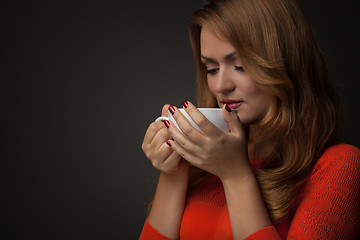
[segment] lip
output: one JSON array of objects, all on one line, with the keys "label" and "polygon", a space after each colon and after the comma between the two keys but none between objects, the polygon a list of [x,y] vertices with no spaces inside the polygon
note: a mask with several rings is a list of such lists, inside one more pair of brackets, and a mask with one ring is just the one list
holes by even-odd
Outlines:
[{"label": "lip", "polygon": [[221,103],[226,104],[232,109],[236,109],[242,105],[245,102],[241,100],[229,99],[222,99]]}]

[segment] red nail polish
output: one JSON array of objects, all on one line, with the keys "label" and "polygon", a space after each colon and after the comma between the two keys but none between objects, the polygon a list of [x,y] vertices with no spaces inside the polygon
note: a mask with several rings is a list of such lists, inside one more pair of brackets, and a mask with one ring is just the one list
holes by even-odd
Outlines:
[{"label": "red nail polish", "polygon": [[166,141],[166,142],[171,148],[171,142],[170,141]]},{"label": "red nail polish", "polygon": [[188,102],[187,101],[183,101],[183,107],[186,108],[188,107]]},{"label": "red nail polish", "polygon": [[226,103],[225,107],[226,111],[231,112],[231,109]]},{"label": "red nail polish", "polygon": [[175,108],[172,106],[170,106],[169,109],[170,113],[173,114],[175,113]]},{"label": "red nail polish", "polygon": [[170,122],[167,120],[164,121],[166,127],[169,128],[170,126]]}]

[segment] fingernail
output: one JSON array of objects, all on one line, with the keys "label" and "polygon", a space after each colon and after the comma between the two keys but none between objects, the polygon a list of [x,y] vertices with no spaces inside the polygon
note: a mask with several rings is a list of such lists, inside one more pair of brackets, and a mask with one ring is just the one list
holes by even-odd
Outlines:
[{"label": "fingernail", "polygon": [[172,105],[171,107],[170,105],[169,110],[171,113],[172,114],[173,114],[175,113],[175,109]]},{"label": "fingernail", "polygon": [[166,141],[166,142],[171,148],[171,142],[170,141]]},{"label": "fingernail", "polygon": [[169,128],[170,126],[170,122],[167,120],[164,121],[166,127]]},{"label": "fingernail", "polygon": [[231,109],[226,103],[225,107],[226,111],[231,112]]},{"label": "fingernail", "polygon": [[187,101],[183,101],[183,107],[186,108],[188,107],[188,102]]}]

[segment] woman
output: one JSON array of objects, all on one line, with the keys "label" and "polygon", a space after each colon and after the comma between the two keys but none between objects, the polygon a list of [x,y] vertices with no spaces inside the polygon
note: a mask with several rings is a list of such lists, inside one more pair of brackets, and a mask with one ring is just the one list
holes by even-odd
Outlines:
[{"label": "woman", "polygon": [[184,135],[168,121],[152,123],[147,130],[142,147],[145,154],[156,168],[161,171],[157,188],[148,218],[145,223],[140,239],[321,239],[354,239],[360,224],[359,194],[360,152],[356,147],[337,141],[341,112],[329,78],[327,66],[314,33],[296,0],[217,0],[211,1],[195,13],[190,29],[190,37],[198,73],[198,107],[221,107],[231,132],[222,132],[205,119],[192,103],[184,101],[183,106],[203,133],[194,129],[175,106],[164,105],[163,116],[169,110],[179,125]]}]

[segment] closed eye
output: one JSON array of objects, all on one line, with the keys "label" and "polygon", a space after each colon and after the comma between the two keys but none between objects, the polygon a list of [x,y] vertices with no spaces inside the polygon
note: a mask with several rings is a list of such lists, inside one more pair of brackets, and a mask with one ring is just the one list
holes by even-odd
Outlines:
[{"label": "closed eye", "polygon": [[206,70],[206,74],[210,74],[213,75],[217,73],[219,69],[220,68],[211,68],[213,69],[208,69]]},{"label": "closed eye", "polygon": [[244,70],[242,66],[235,66],[235,68],[234,66],[235,70],[239,71],[244,72]]}]

